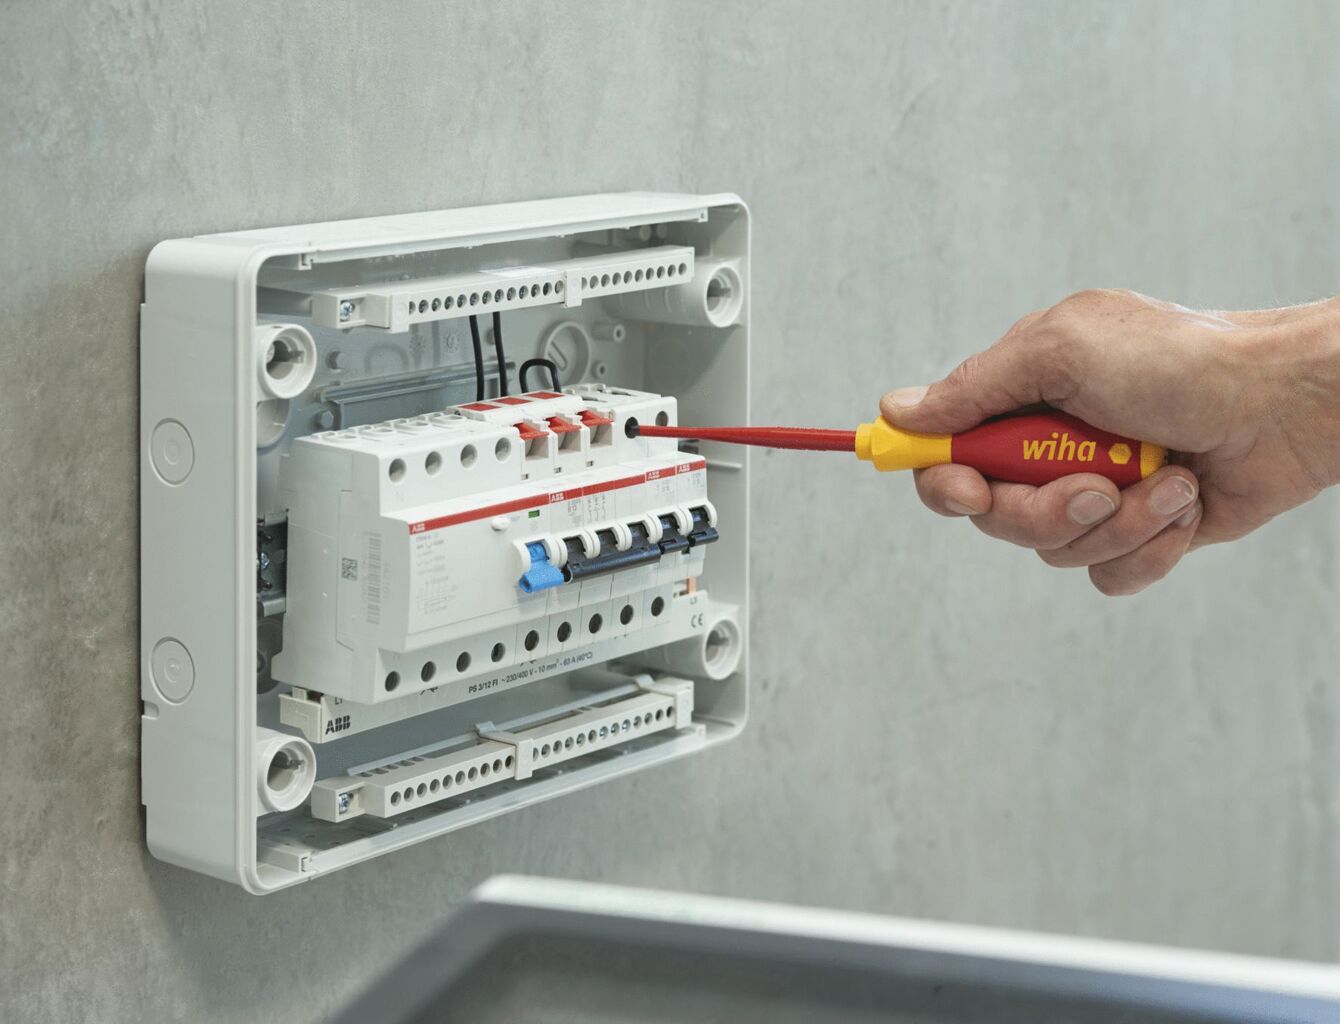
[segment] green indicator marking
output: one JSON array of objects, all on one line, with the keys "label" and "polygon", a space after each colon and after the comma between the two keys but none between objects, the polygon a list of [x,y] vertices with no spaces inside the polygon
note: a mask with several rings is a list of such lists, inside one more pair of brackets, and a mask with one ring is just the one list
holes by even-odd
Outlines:
[{"label": "green indicator marking", "polygon": [[538,518],[540,514],[540,509],[533,509],[528,512],[528,518]]}]

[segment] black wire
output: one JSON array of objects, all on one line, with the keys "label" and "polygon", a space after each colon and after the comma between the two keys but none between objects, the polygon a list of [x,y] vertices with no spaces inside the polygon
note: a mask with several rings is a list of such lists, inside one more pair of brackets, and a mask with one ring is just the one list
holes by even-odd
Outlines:
[{"label": "black wire", "polygon": [[481,338],[478,325],[477,316],[472,314],[469,318],[474,353],[476,385],[476,402],[482,402],[485,397],[485,378]]},{"label": "black wire", "polygon": [[500,396],[509,396],[508,383],[502,333],[500,312],[494,311],[492,317],[494,344],[496,357]]},{"label": "black wire", "polygon": [[527,383],[528,372],[536,366],[544,367],[549,371],[554,391],[560,391],[561,387],[558,369],[554,361],[546,358],[534,358],[523,361],[518,371],[518,380],[520,389],[524,393],[530,390]]}]

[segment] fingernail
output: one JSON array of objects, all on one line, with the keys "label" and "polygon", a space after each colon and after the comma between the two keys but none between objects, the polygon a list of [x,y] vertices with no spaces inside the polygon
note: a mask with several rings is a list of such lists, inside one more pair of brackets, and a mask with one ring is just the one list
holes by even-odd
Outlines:
[{"label": "fingernail", "polygon": [[1116,510],[1116,506],[1110,497],[1099,491],[1085,491],[1072,498],[1067,506],[1067,515],[1075,523],[1082,526],[1092,525],[1112,515]]},{"label": "fingernail", "polygon": [[951,499],[945,499],[944,503],[946,508],[955,514],[969,516],[980,514],[981,510],[973,508],[961,502]]},{"label": "fingernail", "polygon": [[915,406],[923,400],[928,390],[928,386],[898,388],[885,396],[892,405],[904,408]]},{"label": "fingernail", "polygon": [[1176,520],[1176,526],[1183,528],[1189,527],[1196,519],[1200,514],[1202,510],[1202,503],[1197,501],[1185,512]]},{"label": "fingernail", "polygon": [[1196,498],[1197,490],[1193,484],[1183,477],[1178,476],[1169,478],[1156,486],[1151,495],[1151,505],[1158,514],[1170,515],[1183,509]]}]

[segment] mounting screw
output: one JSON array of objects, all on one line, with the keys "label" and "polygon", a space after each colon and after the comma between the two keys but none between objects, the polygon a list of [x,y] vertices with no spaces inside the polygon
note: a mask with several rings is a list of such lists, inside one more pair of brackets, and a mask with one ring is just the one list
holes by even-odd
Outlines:
[{"label": "mounting screw", "polygon": [[325,408],[316,414],[315,421],[318,427],[323,430],[329,430],[333,428],[336,422],[336,418],[333,410],[329,408]]},{"label": "mounting screw", "polygon": [[262,551],[258,556],[258,569],[263,572],[269,568],[271,563],[271,560],[268,554]]},{"label": "mounting screw", "polygon": [[348,300],[344,300],[340,302],[338,309],[339,321],[346,321],[350,319],[353,313],[354,305],[352,301]]},{"label": "mounting screw", "polygon": [[347,812],[351,804],[351,793],[340,793],[337,800],[337,813],[342,814]]}]

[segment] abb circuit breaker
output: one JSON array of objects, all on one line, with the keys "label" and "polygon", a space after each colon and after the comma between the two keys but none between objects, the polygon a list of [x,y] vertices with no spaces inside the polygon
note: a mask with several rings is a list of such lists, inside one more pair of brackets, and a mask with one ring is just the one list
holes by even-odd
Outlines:
[{"label": "abb circuit breaker", "polygon": [[142,320],[142,781],[150,849],[159,857],[264,892],[708,746],[737,734],[746,717],[747,462],[740,452],[638,435],[638,424],[743,423],[748,411],[748,213],[738,197],[626,193],[228,234],[160,243],[149,257]]}]

